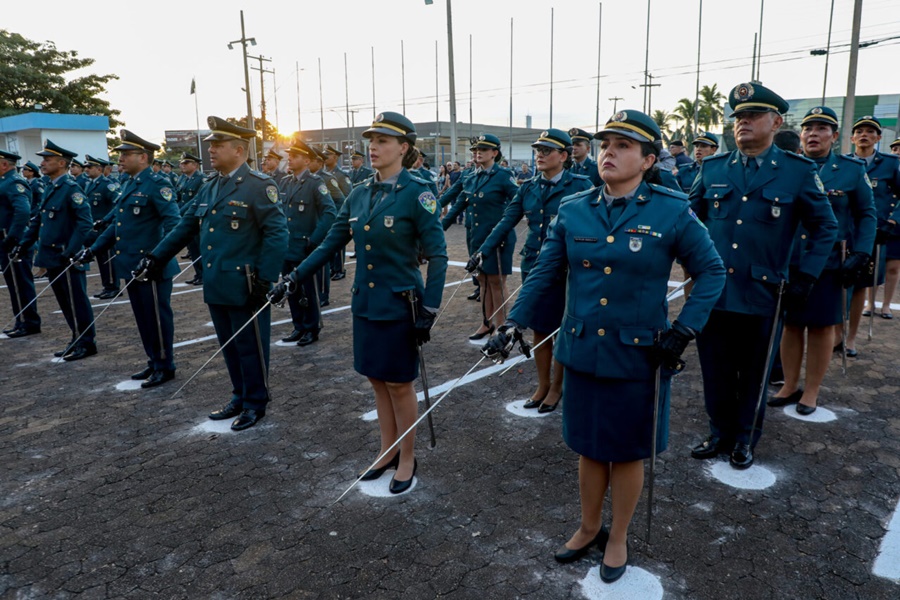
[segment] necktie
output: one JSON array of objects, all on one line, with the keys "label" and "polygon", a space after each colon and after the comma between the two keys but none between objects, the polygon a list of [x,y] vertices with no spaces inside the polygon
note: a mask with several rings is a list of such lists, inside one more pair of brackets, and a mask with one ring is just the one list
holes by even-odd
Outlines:
[{"label": "necktie", "polygon": [[370,210],[374,209],[383,197],[383,196],[389,192],[392,186],[390,184],[376,183],[371,185],[370,200]]},{"label": "necktie", "polygon": [[555,182],[550,181],[541,179],[540,184],[542,193],[541,195],[542,201],[545,201],[552,191],[554,186],[555,186]]},{"label": "necktie", "polygon": [[623,213],[627,200],[624,198],[614,198],[611,202],[607,204],[607,209],[610,221],[610,223],[615,224]]},{"label": "necktie", "polygon": [[754,157],[749,157],[745,169],[745,184],[750,185],[759,169],[758,160]]}]

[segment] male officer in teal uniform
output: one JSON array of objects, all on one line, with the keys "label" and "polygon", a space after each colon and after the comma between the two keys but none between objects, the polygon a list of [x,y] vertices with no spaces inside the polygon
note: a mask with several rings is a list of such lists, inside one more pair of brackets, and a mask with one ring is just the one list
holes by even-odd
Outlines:
[{"label": "male officer in teal uniform", "polygon": [[31,214],[33,215],[38,211],[44,195],[44,183],[41,175],[40,168],[31,161],[27,161],[25,165],[22,167],[21,174],[28,182],[31,190]]},{"label": "male officer in teal uniform", "polygon": [[678,165],[678,171],[675,176],[680,187],[685,193],[689,193],[694,180],[698,172],[703,159],[714,154],[718,151],[719,144],[716,136],[708,132],[704,132],[692,142],[694,150],[694,162],[687,164]]},{"label": "male officer in teal uniform", "polygon": [[794,236],[801,223],[808,235],[806,253],[801,259],[797,273],[785,286],[780,307],[789,310],[803,307],[830,254],[837,235],[837,224],[814,163],[793,153],[786,153],[772,144],[775,133],[781,126],[789,104],[774,92],[757,83],[741,83],[729,95],[737,147],[735,151],[706,158],[689,194],[692,208],[707,227],[727,270],[726,285],[702,333],[697,338],[710,431],[706,440],[692,449],[694,459],[715,458],[719,452],[729,452],[732,467],[743,470],[753,464],[753,449],[761,434],[764,403],[754,430],[754,417],[760,391],[768,371],[767,348],[778,316],[775,312],[781,283],[786,280]]},{"label": "male officer in teal uniform", "polygon": [[324,170],[332,175],[337,180],[341,190],[346,198],[352,190],[353,185],[349,176],[338,164],[339,158],[343,154],[329,144],[323,148],[324,156]]},{"label": "male officer in teal uniform", "polygon": [[582,129],[576,128],[571,128],[568,133],[572,140],[573,152],[573,164],[570,170],[575,174],[588,177],[594,187],[599,187],[602,183],[599,173],[597,162],[590,156],[592,139],[591,134]]},{"label": "male officer in teal uniform", "polygon": [[76,262],[85,263],[114,250],[113,264],[118,279],[129,281],[128,294],[144,350],[148,359],[146,368],[132,375],[132,380],[143,380],[142,388],[155,387],[174,378],[175,368],[173,349],[174,321],[170,300],[173,276],[179,272],[175,259],[159,265],[145,280],[130,281],[138,264],[179,221],[180,216],[176,201],[177,195],[168,176],[153,173],[149,165],[160,146],[147,141],[123,128],[120,133],[121,144],[115,148],[120,157],[120,165],[131,177],[130,182],[119,193],[114,214],[114,221],[89,248],[82,250],[76,257]]},{"label": "male officer in teal uniform", "polygon": [[88,178],[84,171],[84,164],[76,159],[73,158],[70,164],[69,173],[75,180],[76,183],[84,190],[84,189],[88,182]]},{"label": "male officer in teal uniform", "polygon": [[[105,218],[112,209],[118,195],[119,189],[118,184],[110,180],[102,174],[107,161],[95,158],[90,155],[85,155],[85,172],[88,178],[88,182],[85,188],[85,194],[90,204],[92,218],[94,222]],[[119,290],[118,281],[110,261],[111,256],[108,251],[103,251],[97,255],[98,267],[101,276],[102,290],[93,297],[100,299],[110,299],[116,296]],[[92,241],[96,237],[92,234],[88,241]]]},{"label": "male officer in teal uniform", "polygon": [[[290,234],[289,246],[282,265],[282,274],[289,274],[321,243],[334,220],[336,212],[332,196],[325,182],[320,175],[311,172],[310,166],[317,157],[316,151],[300,140],[294,140],[288,151],[289,162],[293,175],[283,181],[281,196]],[[321,317],[315,278],[311,276],[298,282],[303,291],[302,295],[295,294],[289,297],[289,304],[294,331],[281,341],[288,343],[296,342],[298,346],[306,346],[316,341],[321,327]]]},{"label": "male officer in teal uniform", "polygon": [[250,169],[246,162],[250,140],[256,136],[256,131],[232,124],[212,115],[207,121],[212,133],[203,140],[212,142],[209,149],[212,166],[219,173],[205,183],[178,224],[140,264],[136,276],[161,271],[184,245],[199,234],[205,270],[203,290],[220,345],[237,335],[222,351],[233,389],[230,401],[208,416],[214,420],[235,418],[231,425],[232,430],[243,430],[256,424],[265,414],[269,398],[267,386],[270,338],[271,311],[268,307],[259,314],[255,322],[237,333],[266,302],[266,295],[276,279],[287,247],[287,228],[276,185],[270,177]]},{"label": "male officer in teal uniform", "polygon": [[351,182],[354,187],[364,182],[375,173],[373,170],[365,165],[365,155],[358,151],[354,151],[351,155],[351,162],[352,168],[350,174],[350,178]]},{"label": "male officer in teal uniform", "polygon": [[64,350],[56,352],[55,356],[71,361],[82,359],[96,354],[94,316],[86,291],[86,278],[82,267],[71,263],[74,256],[80,250],[91,231],[91,210],[82,189],[68,173],[70,161],[77,155],[73,152],[60,147],[48,139],[39,155],[43,157],[41,172],[50,179],[39,213],[33,217],[19,247],[11,252],[15,259],[22,257],[36,244],[37,252],[34,262],[35,266],[46,269],[59,305],[72,332],[72,340]]},{"label": "male officer in teal uniform", "polygon": [[265,155],[263,163],[263,173],[270,176],[274,180],[279,183],[286,173],[280,169],[280,164],[283,159],[282,155],[271,149]]},{"label": "male officer in teal uniform", "polygon": [[[199,191],[205,179],[200,169],[201,159],[185,151],[181,156],[180,165],[182,175],[178,183],[177,190],[182,217]],[[187,244],[188,255],[193,264],[195,276],[185,283],[200,286],[203,282],[203,260],[196,260],[202,258],[198,238],[196,237]]]},{"label": "male officer in teal uniform", "polygon": [[[335,209],[335,216],[340,209],[346,197],[343,193],[337,178],[324,168],[327,155],[326,151],[322,149],[314,149],[315,155],[308,167],[310,172],[321,177],[331,196]],[[330,287],[331,275],[330,265],[324,267],[316,275],[315,280],[319,295],[319,304],[321,308],[330,305]]]},{"label": "male officer in teal uniform", "polygon": [[[17,316],[13,326],[2,333],[11,338],[15,338],[40,333],[41,321],[35,304],[30,304],[35,297],[35,292],[31,266],[31,253],[26,253],[21,261],[11,263],[8,253],[18,246],[24,235],[30,219],[32,192],[25,178],[17,173],[16,166],[19,156],[12,153],[0,150],[0,264],[11,300],[13,314]],[[22,315],[18,315],[25,306],[29,306]]]}]

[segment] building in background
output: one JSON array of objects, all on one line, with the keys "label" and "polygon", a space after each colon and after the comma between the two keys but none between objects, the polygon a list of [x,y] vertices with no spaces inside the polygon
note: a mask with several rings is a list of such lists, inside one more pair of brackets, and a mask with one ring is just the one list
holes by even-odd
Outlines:
[{"label": "building in background", "polygon": [[44,141],[48,138],[60,146],[78,153],[82,158],[86,153],[99,158],[108,158],[107,133],[109,129],[109,119],[105,116],[32,112],[0,118],[0,148],[19,155],[23,158],[23,162],[27,160],[35,161],[35,154],[43,149]]}]

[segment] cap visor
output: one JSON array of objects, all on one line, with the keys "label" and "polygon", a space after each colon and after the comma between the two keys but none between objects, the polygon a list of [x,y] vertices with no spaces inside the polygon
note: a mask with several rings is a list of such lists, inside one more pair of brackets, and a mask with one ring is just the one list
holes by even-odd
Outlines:
[{"label": "cap visor", "polygon": [[729,116],[729,118],[734,118],[738,115],[742,113],[761,113],[772,112],[776,114],[780,114],[776,110],[768,108],[746,108],[739,111],[732,112]]},{"label": "cap visor", "polygon": [[613,134],[632,139],[641,142],[651,142],[653,141],[636,132],[624,129],[616,128],[605,128],[594,135],[595,139],[602,140],[606,135]]},{"label": "cap visor", "polygon": [[394,137],[404,137],[399,133],[391,129],[379,127],[371,127],[363,132],[362,135],[363,137],[368,138],[374,135],[388,135]]}]

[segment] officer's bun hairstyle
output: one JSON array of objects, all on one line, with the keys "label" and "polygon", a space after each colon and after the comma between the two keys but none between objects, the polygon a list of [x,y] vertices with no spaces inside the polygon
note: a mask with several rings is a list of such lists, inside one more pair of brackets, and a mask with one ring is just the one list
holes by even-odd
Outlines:
[{"label": "officer's bun hairstyle", "polygon": [[661,141],[654,142],[640,142],[642,157],[653,155],[655,158],[654,163],[643,174],[643,180],[648,183],[662,184],[658,160],[662,145]]},{"label": "officer's bun hairstyle", "polygon": [[405,142],[409,144],[409,149],[403,157],[402,160],[402,167],[406,169],[413,168],[420,155],[419,150],[410,142],[405,138],[400,138],[401,143]]}]

